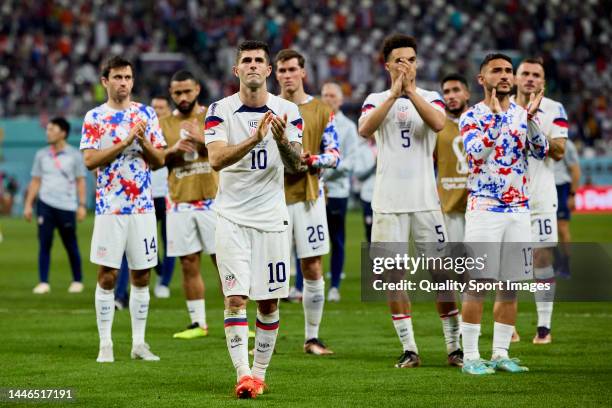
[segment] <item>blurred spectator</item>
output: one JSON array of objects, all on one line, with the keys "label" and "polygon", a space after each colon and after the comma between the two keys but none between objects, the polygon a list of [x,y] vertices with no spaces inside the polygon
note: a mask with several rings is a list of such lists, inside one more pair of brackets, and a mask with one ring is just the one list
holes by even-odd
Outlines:
[{"label": "blurred spectator", "polygon": [[18,184],[17,180],[13,177],[5,173],[0,171],[0,215],[11,215],[12,210],[14,201],[14,197],[18,190]]},{"label": "blurred spectator", "polygon": [[[597,151],[610,149],[612,145],[612,125],[610,121],[610,96],[612,89],[612,23],[610,1],[544,0],[521,2],[516,0],[448,2],[444,0],[335,0],[254,0],[250,2],[197,0],[122,1],[118,0],[64,0],[34,1],[6,0],[0,10],[0,115],[36,114],[42,109],[59,114],[81,114],[99,101],[98,66],[104,56],[115,52],[135,61],[146,52],[181,52],[190,61],[200,64],[206,75],[207,98],[213,101],[236,90],[236,82],[229,72],[234,60],[235,45],[245,37],[267,40],[274,51],[291,46],[304,53],[309,62],[309,90],[319,89],[325,80],[331,79],[341,84],[347,99],[347,113],[355,116],[367,93],[380,91],[387,86],[378,51],[382,38],[393,31],[411,33],[419,40],[420,82],[426,88],[434,89],[439,79],[450,71],[458,71],[473,78],[475,61],[490,49],[514,50],[521,56],[542,55],[547,69],[547,94],[568,107],[570,122],[576,122],[571,137],[582,140]],[[136,68],[139,99],[144,101],[161,88],[159,77],[143,75],[148,66],[139,62]]]}]

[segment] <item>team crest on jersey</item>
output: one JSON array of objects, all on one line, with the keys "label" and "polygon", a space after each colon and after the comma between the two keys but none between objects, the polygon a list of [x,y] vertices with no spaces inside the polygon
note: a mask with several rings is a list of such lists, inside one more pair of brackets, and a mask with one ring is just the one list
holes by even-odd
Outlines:
[{"label": "team crest on jersey", "polygon": [[236,284],[236,279],[234,274],[232,273],[225,275],[224,279],[225,283],[225,286],[229,289],[233,289]]},{"label": "team crest on jersey", "polygon": [[254,135],[257,130],[258,124],[259,124],[259,120],[249,120],[248,123],[249,128],[249,132],[251,136]]},{"label": "team crest on jersey", "polygon": [[403,123],[407,122],[409,117],[409,113],[410,107],[407,105],[401,105],[397,107],[396,112],[396,122]]}]

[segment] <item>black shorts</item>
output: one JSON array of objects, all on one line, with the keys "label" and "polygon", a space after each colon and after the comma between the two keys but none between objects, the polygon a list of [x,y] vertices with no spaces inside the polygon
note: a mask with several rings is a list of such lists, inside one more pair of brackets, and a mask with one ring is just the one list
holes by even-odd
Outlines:
[{"label": "black shorts", "polygon": [[556,186],[558,201],[557,220],[565,220],[570,221],[571,212],[568,206],[568,200],[571,187],[571,183],[566,183]]}]

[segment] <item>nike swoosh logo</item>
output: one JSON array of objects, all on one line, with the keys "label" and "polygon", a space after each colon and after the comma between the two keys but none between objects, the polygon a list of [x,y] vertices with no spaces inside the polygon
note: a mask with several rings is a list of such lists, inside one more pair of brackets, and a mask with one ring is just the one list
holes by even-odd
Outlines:
[{"label": "nike swoosh logo", "polygon": [[153,261],[155,258],[155,257],[151,258],[147,258],[146,261],[149,262]]},{"label": "nike swoosh logo", "polygon": [[230,346],[232,349],[242,345],[241,342],[240,344],[232,345]]},{"label": "nike swoosh logo", "polygon": [[215,135],[216,133],[216,131],[214,130],[207,130],[205,134],[205,135],[210,136]]},{"label": "nike swoosh logo", "polygon": [[256,351],[259,352],[263,353],[267,351],[266,350],[262,350],[258,348],[257,347]]},{"label": "nike swoosh logo", "polygon": [[283,287],[278,287],[276,288],[269,288],[269,291],[270,293],[280,289]]},{"label": "nike swoosh logo", "polygon": [[321,247],[323,245],[320,245],[316,246],[312,246],[312,250],[315,250]]}]

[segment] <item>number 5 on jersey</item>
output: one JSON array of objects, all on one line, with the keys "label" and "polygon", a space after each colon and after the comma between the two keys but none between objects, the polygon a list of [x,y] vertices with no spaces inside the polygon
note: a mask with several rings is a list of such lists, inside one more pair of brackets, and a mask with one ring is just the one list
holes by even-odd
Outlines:
[{"label": "number 5 on jersey", "polygon": [[405,130],[401,130],[401,138],[403,139],[402,146],[402,147],[407,148],[409,148],[411,143],[410,136],[410,130],[408,129],[403,129]]}]

